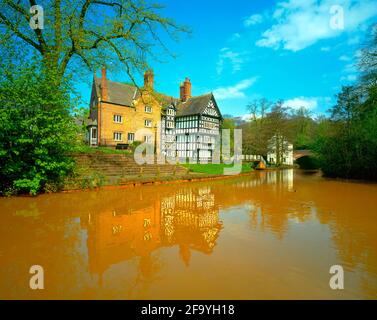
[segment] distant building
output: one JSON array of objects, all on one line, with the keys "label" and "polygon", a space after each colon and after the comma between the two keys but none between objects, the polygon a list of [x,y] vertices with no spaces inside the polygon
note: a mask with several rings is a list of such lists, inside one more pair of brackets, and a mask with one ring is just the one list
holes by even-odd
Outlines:
[{"label": "distant building", "polygon": [[279,165],[293,165],[293,146],[286,138],[281,135],[274,135],[269,141],[268,147],[267,160],[270,164]]},{"label": "distant building", "polygon": [[135,86],[117,82],[109,81],[106,76],[106,69],[102,69],[102,78],[94,77],[90,105],[90,122],[88,126],[90,134],[89,145],[98,146],[96,145],[114,146],[120,143],[129,144],[135,141],[154,143],[156,147],[156,152],[172,157],[189,158],[197,160],[212,158],[216,138],[220,136],[220,127],[222,120],[222,114],[212,93],[191,97],[191,81],[187,78],[180,84],[180,97],[176,98],[156,92],[153,87],[154,75],[152,71],[147,71],[144,75],[144,87],[139,88]]}]

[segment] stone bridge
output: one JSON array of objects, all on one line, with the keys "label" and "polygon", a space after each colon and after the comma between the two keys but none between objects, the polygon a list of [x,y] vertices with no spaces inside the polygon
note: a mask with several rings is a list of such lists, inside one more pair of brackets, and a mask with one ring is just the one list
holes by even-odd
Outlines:
[{"label": "stone bridge", "polygon": [[293,159],[296,160],[302,157],[307,156],[312,156],[315,154],[310,150],[294,150],[293,153]]}]

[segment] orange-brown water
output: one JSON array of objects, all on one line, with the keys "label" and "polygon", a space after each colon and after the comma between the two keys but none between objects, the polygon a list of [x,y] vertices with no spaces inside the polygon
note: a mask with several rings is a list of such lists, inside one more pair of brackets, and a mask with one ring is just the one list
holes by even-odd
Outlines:
[{"label": "orange-brown water", "polygon": [[[0,199],[0,299],[184,299],[302,299],[377,298],[377,185],[323,179],[317,175],[309,175],[288,170],[273,172],[255,172],[251,176],[213,181],[46,195],[33,198],[21,197]],[[29,285],[29,268],[33,265],[42,265],[45,276],[45,290],[30,290]],[[344,269],[344,290],[332,290],[329,285],[331,265],[341,265]]]}]

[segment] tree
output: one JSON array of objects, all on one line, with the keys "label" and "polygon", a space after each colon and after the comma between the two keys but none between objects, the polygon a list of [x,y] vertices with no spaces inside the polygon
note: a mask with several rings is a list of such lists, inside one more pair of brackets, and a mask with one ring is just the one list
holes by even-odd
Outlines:
[{"label": "tree", "polygon": [[342,90],[337,96],[337,103],[331,110],[331,118],[323,121],[319,127],[315,149],[319,155],[322,169],[326,175],[338,177],[351,178],[377,179],[377,164],[375,159],[377,158],[377,135],[376,131],[377,119],[377,106],[375,105],[368,108],[363,107],[364,104],[360,98],[357,88],[348,86],[342,88]]},{"label": "tree", "polygon": [[360,84],[368,91],[371,87],[375,87],[377,80],[377,24],[374,24],[369,31],[370,36],[367,37],[366,46],[361,49],[361,54],[359,62],[359,67],[361,74],[362,83]]},{"label": "tree", "polygon": [[[0,0],[0,5],[2,9],[0,13],[0,34],[5,37],[15,37],[22,41],[22,45],[29,50],[30,55],[38,54],[42,61],[44,68],[56,73],[54,77],[57,82],[61,81],[69,65],[76,73],[83,65],[92,71],[105,64],[109,67],[116,68],[118,64],[122,64],[131,80],[134,82],[134,72],[147,69],[148,58],[156,58],[160,55],[154,51],[158,47],[169,53],[159,33],[162,29],[173,39],[177,39],[178,33],[188,29],[178,25],[171,19],[162,16],[157,12],[163,7],[158,4],[151,4],[142,0],[80,0],[76,1],[60,0],[43,1],[29,0]],[[30,7],[38,4],[43,7],[44,21],[44,28],[31,28],[29,24],[31,18]],[[110,66],[110,61],[115,63]]]},{"label": "tree", "polygon": [[252,101],[247,105],[247,109],[250,114],[252,120],[256,121],[258,119],[264,119],[268,110],[271,108],[272,103],[265,98],[260,98],[262,99],[256,99]]},{"label": "tree", "polygon": [[250,115],[250,122],[242,126],[245,146],[244,148],[248,154],[261,155],[266,155],[268,146],[267,143],[269,133],[266,128],[266,117],[268,110],[270,110],[272,103],[264,98],[251,101],[247,106],[247,110]]},{"label": "tree", "polygon": [[[69,90],[69,83],[62,79],[59,90],[54,90],[50,83],[55,81],[53,73],[42,72],[39,63],[32,62],[24,65],[7,65],[13,68],[0,74],[0,194],[29,193],[34,195],[42,190],[49,191],[58,189],[61,185],[65,176],[72,170],[74,162],[68,155],[77,137],[76,128],[72,120],[68,106],[72,105]],[[4,70],[4,66],[0,66],[0,70]],[[1,61],[2,64],[7,61]]]},{"label": "tree", "polygon": [[268,150],[276,152],[276,165],[279,166],[283,163],[284,154],[287,148],[287,143],[293,139],[289,124],[289,119],[288,108],[284,106],[283,100],[278,100],[274,105],[271,110],[267,115],[266,122],[266,128],[269,137],[268,142],[269,140]]},{"label": "tree", "polygon": [[[79,0],[74,2],[66,0],[12,0],[0,0],[0,51],[2,58],[0,62],[0,194],[17,193],[26,193],[35,194],[41,191],[59,188],[66,175],[72,170],[74,163],[69,154],[73,149],[78,136],[72,115],[75,114],[71,79],[83,69],[93,71],[101,65],[116,69],[121,64],[131,80],[135,84],[134,76],[136,72],[145,70],[151,58],[158,59],[160,48],[165,53],[172,55],[162,40],[161,31],[166,32],[171,39],[176,40],[179,33],[187,31],[184,27],[179,26],[172,20],[161,16],[158,12],[162,6],[141,0]],[[38,26],[34,29],[29,25],[32,15],[30,11],[32,6],[40,15],[42,7],[44,24],[42,29],[39,15]]]},{"label": "tree", "polygon": [[307,108],[302,107],[297,110],[293,109],[290,115],[289,124],[291,128],[293,137],[292,142],[296,150],[297,149],[310,149],[312,144],[314,140],[315,130],[316,124],[312,117],[311,113]]}]

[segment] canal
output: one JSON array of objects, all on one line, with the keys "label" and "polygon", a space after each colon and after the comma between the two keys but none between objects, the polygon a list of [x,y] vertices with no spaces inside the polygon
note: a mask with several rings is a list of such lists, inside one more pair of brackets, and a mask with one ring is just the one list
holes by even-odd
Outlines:
[{"label": "canal", "polygon": [[[201,182],[181,183],[43,195],[34,198],[28,197],[0,198],[0,299],[261,299],[377,299],[377,184],[372,184],[325,179],[316,174],[307,174],[292,170],[255,172],[249,176]],[[344,290],[332,290],[328,284],[331,276],[329,272],[331,265],[341,265],[344,271]],[[29,285],[31,265],[41,265],[44,271],[44,290],[30,290]]]}]

